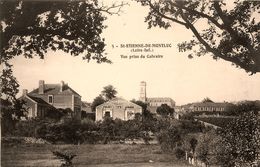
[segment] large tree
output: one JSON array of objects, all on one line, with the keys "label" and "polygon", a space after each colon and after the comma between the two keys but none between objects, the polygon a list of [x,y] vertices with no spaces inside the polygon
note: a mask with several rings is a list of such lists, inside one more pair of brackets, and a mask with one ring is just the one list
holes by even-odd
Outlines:
[{"label": "large tree", "polygon": [[12,66],[9,61],[16,56],[22,55],[28,58],[33,58],[34,56],[38,56],[42,59],[49,50],[61,50],[74,56],[82,55],[83,59],[89,60],[93,59],[99,63],[104,62],[110,62],[104,54],[104,49],[105,45],[104,40],[100,35],[105,27],[104,22],[106,18],[103,12],[110,14],[117,14],[124,4],[115,5],[114,3],[111,7],[100,6],[97,0],[77,1],[70,0],[64,1],[37,1],[17,0],[9,1],[5,0],[0,2],[0,14],[1,28],[0,47],[1,56],[0,63],[4,66],[1,76],[1,92],[8,97],[14,98],[18,91],[19,84],[12,73]]},{"label": "large tree", "polygon": [[175,25],[171,23],[175,23],[193,32],[194,38],[188,41],[178,44],[179,51],[183,52],[192,50],[194,52],[188,56],[191,58],[195,55],[199,56],[211,53],[213,59],[222,59],[228,61],[252,74],[260,72],[260,26],[259,17],[260,1],[250,1],[234,0],[233,2],[220,0],[216,1],[204,1],[170,0],[135,0],[144,6],[148,6],[150,9],[149,13],[145,20],[148,24],[148,28],[159,26],[161,28],[168,28]]}]

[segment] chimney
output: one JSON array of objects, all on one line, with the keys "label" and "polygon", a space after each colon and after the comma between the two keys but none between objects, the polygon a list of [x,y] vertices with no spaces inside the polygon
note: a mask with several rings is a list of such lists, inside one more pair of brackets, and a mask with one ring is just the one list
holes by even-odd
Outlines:
[{"label": "chimney", "polygon": [[40,80],[39,83],[39,92],[37,93],[41,94],[44,94],[44,80]]},{"label": "chimney", "polygon": [[27,89],[23,89],[22,96],[24,96],[28,94],[28,90]]},{"label": "chimney", "polygon": [[61,81],[60,88],[60,92],[64,91],[63,90],[64,85],[64,81]]}]

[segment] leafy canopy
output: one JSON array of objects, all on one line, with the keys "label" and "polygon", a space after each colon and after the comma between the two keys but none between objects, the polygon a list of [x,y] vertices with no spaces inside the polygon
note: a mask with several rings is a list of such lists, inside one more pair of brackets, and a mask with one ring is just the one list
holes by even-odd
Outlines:
[{"label": "leafy canopy", "polygon": [[109,86],[105,86],[102,91],[101,93],[103,97],[107,100],[109,100],[115,97],[116,97],[117,92],[115,88],[111,85],[107,85]]},{"label": "leafy canopy", "polygon": [[175,110],[166,104],[163,104],[156,109],[156,113],[162,116],[168,116],[173,115],[174,111]]},{"label": "leafy canopy", "polygon": [[183,26],[183,28],[189,29],[195,37],[189,41],[181,42],[178,46],[180,52],[193,51],[189,56],[190,59],[194,55],[201,56],[211,52],[213,59],[222,59],[228,61],[252,74],[260,72],[260,24],[259,19],[260,5],[260,1],[247,1],[235,0],[231,2],[219,0],[221,1],[189,1],[185,0],[181,1],[177,0],[135,0],[143,5],[141,6],[148,6],[150,10],[145,20],[148,24],[148,28],[154,27],[167,28],[175,26],[173,23]]},{"label": "leafy canopy", "polygon": [[14,100],[17,93],[19,85],[18,82],[12,73],[12,66],[9,61],[16,56],[24,55],[27,58],[32,58],[37,55],[42,59],[49,50],[61,50],[74,56],[82,55],[82,58],[88,60],[95,60],[99,63],[104,62],[110,62],[105,55],[104,52],[105,45],[104,40],[101,36],[102,30],[107,27],[103,24],[107,17],[103,13],[112,14],[118,14],[124,3],[118,5],[114,3],[111,7],[100,6],[97,0],[75,1],[70,0],[64,1],[39,1],[17,0],[9,1],[5,0],[0,2],[0,19],[1,23],[0,27],[1,31],[0,42],[1,40],[0,50],[1,54],[0,63],[4,66],[1,76],[1,84],[3,87],[1,91],[4,95]]}]

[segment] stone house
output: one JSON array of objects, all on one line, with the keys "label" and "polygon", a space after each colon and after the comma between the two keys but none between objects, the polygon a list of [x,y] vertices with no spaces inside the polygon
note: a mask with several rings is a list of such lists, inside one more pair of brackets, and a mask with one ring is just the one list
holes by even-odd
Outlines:
[{"label": "stone house", "polygon": [[46,113],[46,111],[52,107],[56,108],[57,109],[68,109],[72,111],[71,115],[74,117],[81,118],[81,96],[75,91],[70,87],[62,81],[61,82],[60,84],[45,84],[44,80],[40,80],[39,83],[39,87],[28,93],[28,91],[27,90],[23,90],[23,95],[19,98],[24,100],[27,103],[25,104],[28,109],[28,117],[34,118],[37,117],[43,117]]},{"label": "stone house", "polygon": [[142,107],[138,105],[128,101],[122,98],[118,98],[116,97],[96,107],[96,121],[103,120],[105,116],[110,117],[111,117],[114,119],[119,118],[117,119],[126,120],[134,119],[136,113],[137,114],[142,114]]}]

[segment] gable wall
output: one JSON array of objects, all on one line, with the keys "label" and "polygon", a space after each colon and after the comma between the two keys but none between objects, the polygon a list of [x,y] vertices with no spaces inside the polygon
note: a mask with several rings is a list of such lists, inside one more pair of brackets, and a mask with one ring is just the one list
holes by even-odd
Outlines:
[{"label": "gable wall", "polygon": [[[126,101],[127,102],[117,103],[112,103],[114,102],[109,103],[109,102],[104,104],[97,107],[96,108],[96,121],[103,120],[103,116],[106,111],[112,111],[112,115],[113,119],[118,119],[116,118],[123,120],[127,120],[130,118],[127,118],[126,110],[130,110],[134,112],[135,114],[138,113],[142,114],[142,108],[140,106],[134,105],[133,104]],[[132,108],[127,109],[131,106]]]},{"label": "gable wall", "polygon": [[32,116],[33,118],[37,117],[37,112],[36,103],[35,103],[31,100],[26,97],[22,97],[21,99],[25,101],[25,105],[24,103],[26,110],[27,108],[27,113],[28,111],[27,116],[29,113],[30,110],[32,112]]}]

